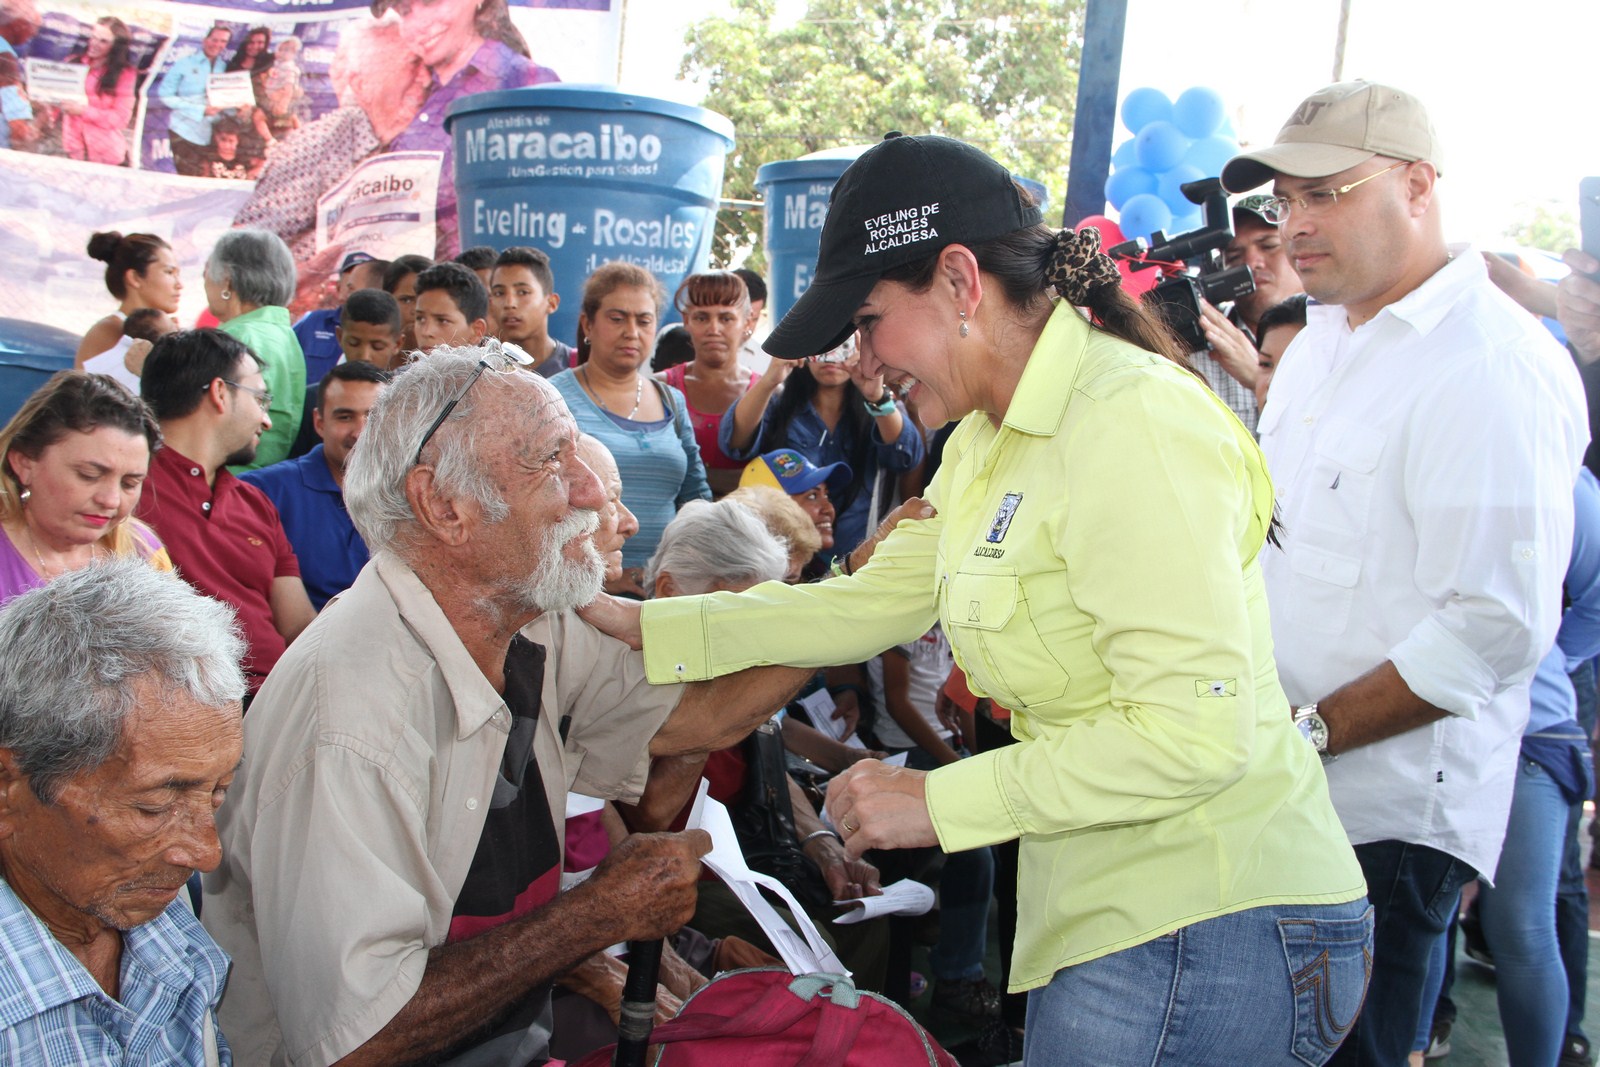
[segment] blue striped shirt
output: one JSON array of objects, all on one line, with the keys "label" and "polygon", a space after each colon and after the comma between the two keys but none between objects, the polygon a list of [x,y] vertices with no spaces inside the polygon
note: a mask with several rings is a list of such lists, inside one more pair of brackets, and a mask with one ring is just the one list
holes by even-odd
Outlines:
[{"label": "blue striped shirt", "polygon": [[[182,901],[174,901],[161,915],[124,933],[118,999],[110,998],[84,967],[16,895],[6,881],[0,879],[0,1063],[30,1065],[205,1065],[205,1022],[214,1016],[230,963]],[[220,1065],[232,1065],[231,1053],[219,1032],[216,1036]]]},{"label": "blue striped shirt", "polygon": [[574,371],[566,370],[552,377],[549,382],[561,393],[580,430],[602,441],[616,460],[622,484],[622,501],[639,522],[639,530],[623,547],[623,562],[626,567],[642,567],[653,553],[666,526],[685,502],[712,498],[683,394],[669,385],[661,384],[664,405],[672,416],[660,424],[638,423],[634,430],[623,429],[585,392]]}]

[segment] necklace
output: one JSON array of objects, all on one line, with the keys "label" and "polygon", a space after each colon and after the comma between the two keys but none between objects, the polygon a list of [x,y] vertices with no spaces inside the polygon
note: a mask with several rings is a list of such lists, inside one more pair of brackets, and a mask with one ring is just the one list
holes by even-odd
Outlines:
[{"label": "necklace", "polygon": [[[594,398],[601,408],[611,414],[619,414],[612,411],[606,404],[598,391],[593,387],[589,377],[587,363],[580,368],[585,388]],[[625,418],[633,421],[642,403],[643,378],[636,374],[636,392],[634,406]]]},{"label": "necklace", "polygon": [[40,578],[48,581],[52,578],[66,573],[72,568],[64,568],[55,574],[50,574],[45,564],[36,538],[25,518],[22,524],[24,530],[27,534]]}]

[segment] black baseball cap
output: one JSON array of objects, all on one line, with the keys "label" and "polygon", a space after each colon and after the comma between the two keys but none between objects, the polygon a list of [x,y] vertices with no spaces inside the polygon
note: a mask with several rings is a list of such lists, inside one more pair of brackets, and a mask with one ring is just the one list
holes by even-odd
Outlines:
[{"label": "black baseball cap", "polygon": [[852,317],[885,272],[924,259],[951,243],[976,244],[1034,225],[1043,219],[1039,207],[1014,182],[1009,170],[975,147],[944,136],[906,136],[893,131],[854,161],[834,186],[822,232],[814,280],[762,345],[769,354],[788,359],[802,359],[837,347],[853,332]]}]

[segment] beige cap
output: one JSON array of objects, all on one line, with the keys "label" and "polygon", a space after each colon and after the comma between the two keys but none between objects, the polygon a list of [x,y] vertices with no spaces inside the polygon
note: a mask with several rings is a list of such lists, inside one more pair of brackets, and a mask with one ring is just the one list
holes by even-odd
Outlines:
[{"label": "beige cap", "polygon": [[1424,107],[1414,96],[1391,87],[1360,80],[1329,85],[1304,100],[1279,132],[1273,146],[1236,156],[1223,167],[1220,180],[1230,193],[1246,192],[1270,181],[1276,173],[1308,178],[1337,174],[1378,155],[1408,162],[1428,160],[1441,170],[1438,142]]}]

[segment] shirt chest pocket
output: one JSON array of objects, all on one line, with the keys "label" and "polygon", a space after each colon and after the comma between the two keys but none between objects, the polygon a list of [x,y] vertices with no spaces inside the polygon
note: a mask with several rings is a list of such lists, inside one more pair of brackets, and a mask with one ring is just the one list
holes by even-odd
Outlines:
[{"label": "shirt chest pocket", "polygon": [[1284,598],[1285,617],[1295,625],[1311,631],[1335,634],[1344,632],[1350,614],[1355,587],[1360,577],[1362,562],[1357,556],[1333,552],[1307,544],[1296,544],[1289,549],[1289,564],[1296,576],[1294,596]]},{"label": "shirt chest pocket", "polygon": [[1307,537],[1318,542],[1332,541],[1331,547],[1347,540],[1366,537],[1376,481],[1376,472],[1386,444],[1386,435],[1379,431],[1343,419],[1330,419],[1316,441],[1302,498],[1303,506],[1297,523]]},{"label": "shirt chest pocket", "polygon": [[1061,697],[1070,677],[1041,636],[1035,623],[1026,587],[1013,568],[958,571],[945,582],[942,616],[951,644],[961,656],[974,682],[998,703],[1009,708],[1026,709]]}]

